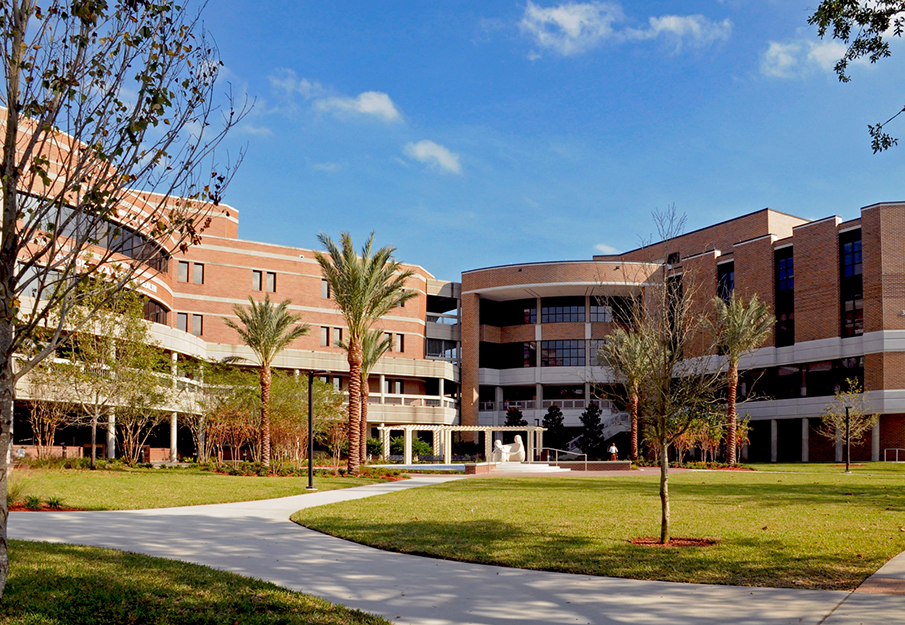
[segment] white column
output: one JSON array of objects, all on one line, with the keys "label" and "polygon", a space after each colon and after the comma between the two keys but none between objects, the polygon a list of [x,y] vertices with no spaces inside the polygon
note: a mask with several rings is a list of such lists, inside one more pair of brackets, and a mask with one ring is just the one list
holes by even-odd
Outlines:
[{"label": "white column", "polygon": [[526,445],[527,445],[526,452],[526,459],[529,463],[534,461],[534,431],[528,431],[526,438],[527,438]]},{"label": "white column", "polygon": [[808,418],[802,418],[802,428],[801,437],[802,441],[801,450],[801,462],[809,462],[809,422]]},{"label": "white column", "polygon": [[404,429],[404,463],[408,465],[413,463],[412,454],[412,430],[408,428]]},{"label": "white column", "polygon": [[484,431],[484,435],[485,461],[488,462],[490,461],[493,447],[493,432],[489,430]]},{"label": "white column", "polygon": [[107,450],[107,459],[114,459],[116,456],[115,422],[116,420],[115,415],[115,411],[111,410],[108,412],[106,438]]},{"label": "white column", "polygon": [[873,425],[871,433],[872,447],[871,460],[874,462],[880,462],[880,425],[879,420]]},{"label": "white column", "polygon": [[771,431],[770,443],[771,447],[771,462],[777,462],[778,454],[778,424],[776,419],[770,419]]},{"label": "white column", "polygon": [[498,426],[502,424],[501,421],[502,416],[505,412],[504,407],[504,391],[503,387],[497,386],[494,393],[494,406],[492,422],[492,426]]},{"label": "white column", "polygon": [[432,455],[437,456],[441,455],[441,451],[443,447],[443,440],[442,442],[443,433],[439,431],[432,431]]},{"label": "white column", "polygon": [[380,429],[380,433],[382,445],[382,455],[381,457],[383,461],[387,461],[390,450],[390,429],[383,428],[384,424],[381,424],[382,429]]},{"label": "white column", "polygon": [[452,431],[445,431],[443,434],[443,448],[444,464],[451,465],[452,451]]},{"label": "white column", "polygon": [[[178,451],[177,447],[178,439],[178,417],[177,412],[173,411],[170,416],[170,461],[174,463],[178,461]],[[170,369],[174,394],[177,388],[178,364],[178,356],[176,352],[172,352]]]},{"label": "white column", "polygon": [[842,429],[837,429],[835,435],[835,462],[842,462],[844,458],[844,443],[843,438],[844,438]]},{"label": "white column", "polygon": [[384,398],[385,392],[385,375],[380,373],[379,378],[379,394],[378,392],[380,404],[385,404]]}]

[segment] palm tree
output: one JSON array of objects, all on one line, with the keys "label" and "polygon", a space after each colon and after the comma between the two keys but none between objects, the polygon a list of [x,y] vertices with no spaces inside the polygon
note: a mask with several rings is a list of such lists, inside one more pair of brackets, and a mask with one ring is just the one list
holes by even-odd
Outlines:
[{"label": "palm tree", "polygon": [[761,346],[767,339],[774,328],[775,318],[764,303],[759,300],[755,293],[747,303],[733,292],[728,302],[719,297],[714,297],[713,302],[716,312],[716,317],[712,325],[716,338],[717,346],[728,364],[727,380],[727,460],[730,465],[736,464],[737,448],[737,426],[736,403],[738,380],[738,364],[743,355]]},{"label": "palm tree", "polygon": [[601,346],[597,355],[599,364],[611,367],[617,380],[623,384],[626,392],[631,423],[631,460],[638,460],[638,427],[640,394],[643,381],[650,372],[651,364],[651,351],[654,347],[641,332],[617,327]]},{"label": "palm tree", "polygon": [[381,331],[372,329],[366,333],[362,342],[363,352],[363,359],[361,369],[361,417],[360,428],[361,434],[360,447],[362,464],[367,460],[367,418],[369,394],[369,385],[368,380],[370,372],[383,354],[390,350],[392,343],[392,338]]},{"label": "palm tree", "polygon": [[224,317],[224,322],[238,333],[244,342],[254,353],[260,366],[261,410],[260,441],[262,462],[263,466],[270,466],[270,426],[268,407],[272,377],[271,372],[271,365],[277,355],[293,341],[302,336],[307,335],[310,329],[308,325],[294,325],[300,322],[301,318],[288,312],[289,299],[277,304],[271,303],[268,294],[263,302],[257,302],[249,295],[250,306],[246,308],[238,305],[233,305],[233,312],[239,319],[241,326],[230,319]]},{"label": "palm tree", "polygon": [[345,232],[341,234],[341,247],[337,246],[326,234],[319,234],[319,239],[326,249],[327,254],[316,252],[315,256],[348,328],[347,352],[350,371],[348,407],[349,421],[349,473],[358,475],[360,468],[360,440],[362,364],[364,360],[363,341],[367,332],[375,321],[413,297],[418,296],[415,291],[404,289],[405,281],[415,274],[410,270],[403,270],[400,264],[391,257],[395,249],[389,245],[372,252],[373,232],[359,254],[355,252],[350,234]]}]

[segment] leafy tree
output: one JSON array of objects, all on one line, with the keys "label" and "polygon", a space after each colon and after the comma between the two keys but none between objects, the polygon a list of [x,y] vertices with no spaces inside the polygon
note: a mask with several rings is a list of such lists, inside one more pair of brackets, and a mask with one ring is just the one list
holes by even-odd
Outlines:
[{"label": "leafy tree", "polygon": [[772,332],[775,325],[775,317],[771,314],[767,305],[760,301],[755,293],[746,304],[744,299],[733,292],[728,302],[719,297],[713,297],[716,318],[712,324],[717,346],[727,365],[726,383],[727,387],[726,439],[727,447],[726,459],[728,464],[735,465],[737,456],[737,443],[736,436],[737,426],[736,403],[739,374],[738,367],[741,356],[763,345]]},{"label": "leafy tree", "polygon": [[[219,110],[212,95],[220,64],[215,47],[203,34],[198,16],[173,0],[150,2],[82,2],[11,0],[0,5],[0,20],[3,24],[0,69],[4,128],[0,158],[0,413],[0,449],[9,449],[16,383],[62,343],[67,333],[81,330],[68,320],[70,311],[83,302],[85,280],[98,275],[96,309],[125,291],[130,283],[148,280],[174,250],[196,243],[234,170],[216,166],[213,151],[228,130],[242,119],[245,110]],[[0,496],[0,594],[5,586],[8,569],[5,497]],[[0,453],[0,490],[6,491],[7,453]],[[59,311],[55,322],[48,326],[51,311]],[[39,336],[36,330],[47,325],[49,332]]]},{"label": "leafy tree", "polygon": [[[825,37],[829,32],[832,38],[842,41],[847,47],[843,56],[836,64],[834,69],[841,82],[849,82],[851,78],[847,72],[849,63],[865,57],[873,64],[882,58],[891,57],[889,37],[901,37],[905,28],[905,0],[876,0],[869,2],[858,0],[822,0],[808,20],[809,24],[817,26],[819,37]],[[905,112],[904,107],[884,122],[868,126],[874,153],[886,150],[898,144],[898,140],[885,132],[885,126]]]},{"label": "leafy tree", "polygon": [[357,451],[349,454],[348,472],[357,476],[360,468],[361,406],[362,367],[364,360],[363,342],[368,331],[376,321],[398,306],[417,296],[417,291],[404,289],[405,281],[414,275],[413,271],[405,269],[391,256],[396,249],[388,245],[372,252],[374,235],[373,231],[359,253],[355,252],[350,233],[343,232],[339,247],[324,233],[319,234],[319,239],[327,251],[327,255],[317,252],[315,256],[348,328],[347,357],[350,369],[348,396],[348,432],[350,449]]},{"label": "leafy tree", "polygon": [[46,359],[32,370],[29,376],[29,393],[31,400],[29,407],[29,418],[38,458],[48,458],[54,443],[56,431],[62,427],[80,424],[81,420],[80,415],[74,411],[74,407],[69,400],[65,379],[65,365],[56,362],[52,359]]},{"label": "leafy tree", "polygon": [[[841,389],[835,393],[833,404],[826,407],[820,424],[816,430],[819,435],[834,441],[842,437],[845,450],[846,472],[850,472],[850,442],[859,442],[878,420],[878,415],[870,413],[860,382],[856,379],[846,379],[846,389]],[[846,406],[850,407],[846,416]]]},{"label": "leafy tree", "polygon": [[507,409],[505,423],[504,425],[508,427],[518,427],[527,426],[528,422],[523,417],[523,413],[516,407],[511,407]]},{"label": "leafy tree", "polygon": [[543,418],[542,425],[547,430],[545,435],[548,442],[548,446],[555,448],[561,448],[565,441],[564,417],[561,409],[556,404],[552,404],[548,409]]},{"label": "leafy tree", "polygon": [[278,304],[272,304],[268,294],[263,302],[257,302],[249,295],[249,308],[233,305],[233,312],[239,319],[241,326],[229,318],[224,318],[225,323],[239,334],[243,341],[252,351],[260,368],[261,416],[259,437],[261,452],[261,461],[264,466],[269,467],[271,458],[271,444],[270,421],[268,411],[272,378],[271,367],[273,361],[280,352],[296,339],[308,334],[310,328],[306,325],[295,325],[301,322],[300,316],[289,313],[288,308],[291,302],[287,299]]},{"label": "leafy tree", "polygon": [[590,403],[580,417],[582,425],[582,430],[578,440],[578,445],[584,453],[591,457],[600,457],[604,443],[602,432],[603,428],[601,421],[601,410],[596,403]]},{"label": "leafy tree", "polygon": [[[618,327],[600,347],[597,355],[598,363],[611,369],[617,381],[623,385],[627,398],[627,410],[630,416],[631,430],[631,460],[637,460],[639,455],[638,435],[639,405],[642,382],[650,372],[653,361],[648,357],[652,350],[652,346],[648,344],[648,337],[634,329]],[[635,316],[628,310],[630,317]]]}]

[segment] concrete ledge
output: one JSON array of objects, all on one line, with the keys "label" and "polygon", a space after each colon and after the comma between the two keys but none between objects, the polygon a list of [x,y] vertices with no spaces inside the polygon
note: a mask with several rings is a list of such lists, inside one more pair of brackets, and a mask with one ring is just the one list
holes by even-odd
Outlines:
[{"label": "concrete ledge", "polygon": [[631,461],[595,461],[586,462],[582,461],[561,461],[557,462],[553,461],[547,462],[552,466],[557,466],[570,469],[573,471],[631,471]]}]

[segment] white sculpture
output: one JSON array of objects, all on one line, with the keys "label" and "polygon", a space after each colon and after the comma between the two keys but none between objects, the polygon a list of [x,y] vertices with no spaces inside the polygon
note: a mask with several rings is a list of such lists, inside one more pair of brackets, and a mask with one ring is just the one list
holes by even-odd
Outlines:
[{"label": "white sculpture", "polygon": [[516,435],[514,443],[504,446],[498,438],[495,442],[495,446],[491,456],[491,462],[497,463],[518,462],[524,462],[526,458],[525,448],[520,435]]}]

